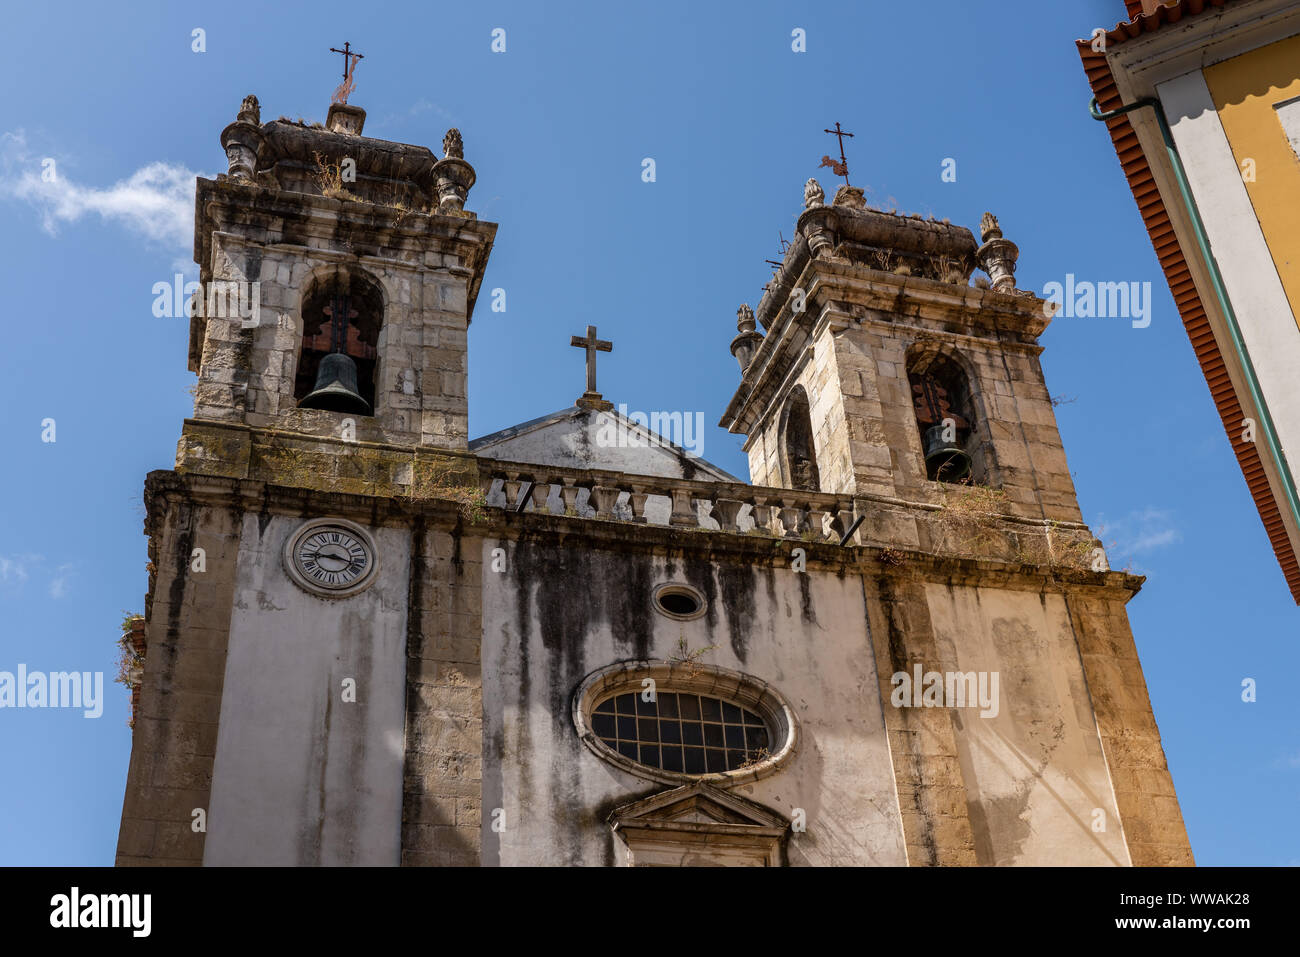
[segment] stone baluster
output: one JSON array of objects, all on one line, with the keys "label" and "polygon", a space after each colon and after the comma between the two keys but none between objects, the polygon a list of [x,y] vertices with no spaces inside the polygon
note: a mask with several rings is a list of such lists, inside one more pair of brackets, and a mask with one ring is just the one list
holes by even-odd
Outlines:
[{"label": "stone baluster", "polygon": [[670,492],[672,503],[672,512],[670,518],[670,525],[682,527],[697,527],[699,522],[691,490],[684,488],[672,488]]},{"label": "stone baluster", "polygon": [[846,502],[837,502],[832,524],[837,540],[843,537],[853,523],[855,519],[851,501]]},{"label": "stone baluster", "polygon": [[723,498],[718,498],[713,502],[711,515],[719,524],[722,531],[735,533],[739,532],[738,521],[739,514],[745,503],[738,500]]},{"label": "stone baluster", "polygon": [[826,532],[825,523],[826,517],[831,514],[827,509],[817,507],[816,503],[810,503],[807,515],[808,524],[811,529],[816,535],[818,540],[823,540],[829,537]]},{"label": "stone baluster", "polygon": [[508,471],[503,486],[503,490],[505,497],[505,509],[512,511],[515,509],[518,502],[518,496],[523,483],[522,483],[519,471]]},{"label": "stone baluster", "polygon": [[565,475],[562,479],[563,485],[560,490],[564,508],[564,515],[577,516],[577,503],[580,490],[576,483],[576,479]]},{"label": "stone baluster", "polygon": [[533,487],[531,492],[530,497],[534,511],[548,513],[548,500],[551,487],[550,483],[538,481]]},{"label": "stone baluster", "polygon": [[768,498],[756,496],[751,501],[751,512],[754,522],[754,531],[764,534],[771,534],[772,508],[768,503]]},{"label": "stone baluster", "polygon": [[590,497],[592,505],[596,511],[595,518],[603,520],[614,520],[613,510],[621,491],[618,487],[599,485],[593,485],[590,490]]},{"label": "stone baluster", "polygon": [[649,486],[635,484],[630,486],[629,503],[633,515],[632,522],[644,524],[648,521],[645,512],[647,502],[650,496]]},{"label": "stone baluster", "polygon": [[799,537],[803,516],[803,510],[798,506],[796,498],[784,498],[780,501],[782,506],[779,511],[779,518],[784,530],[784,538],[795,538]]}]

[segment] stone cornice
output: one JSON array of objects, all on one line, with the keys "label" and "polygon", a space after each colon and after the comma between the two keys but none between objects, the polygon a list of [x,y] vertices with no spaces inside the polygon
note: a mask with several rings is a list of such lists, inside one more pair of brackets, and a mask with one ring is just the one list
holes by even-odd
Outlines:
[{"label": "stone cornice", "polygon": [[379,256],[382,249],[388,259],[402,243],[416,260],[431,251],[451,253],[468,260],[467,265],[478,276],[484,268],[498,229],[497,224],[472,218],[421,212],[366,202],[340,200],[324,196],[272,188],[222,177],[217,180],[197,179],[194,250],[202,281],[209,280],[211,236],[215,232],[250,232],[250,226],[268,233],[267,243],[306,244],[283,238],[287,231],[292,237],[337,241],[344,231],[348,249],[311,248],[320,255]]},{"label": "stone cornice", "polygon": [[219,508],[236,508],[248,513],[309,516],[332,515],[375,526],[406,527],[421,519],[433,527],[460,530],[462,534],[546,543],[559,547],[603,548],[614,551],[690,557],[708,561],[790,570],[791,548],[803,548],[808,568],[885,580],[920,580],[956,586],[976,586],[1044,592],[1081,591],[1128,601],[1146,579],[1117,571],[1099,572],[1056,566],[1028,565],[973,558],[938,556],[918,551],[868,546],[843,547],[830,543],[654,525],[636,525],[531,511],[523,512],[488,508],[480,522],[468,522],[457,503],[440,499],[375,496],[283,486],[261,481],[158,470],[147,476],[145,498],[150,510],[146,530],[154,530],[153,519],[168,500]]}]

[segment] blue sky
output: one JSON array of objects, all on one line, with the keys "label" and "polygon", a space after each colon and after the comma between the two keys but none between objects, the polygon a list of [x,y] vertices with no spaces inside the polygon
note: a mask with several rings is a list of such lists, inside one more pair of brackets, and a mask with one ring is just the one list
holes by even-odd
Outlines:
[{"label": "blue sky", "polygon": [[[1150,327],[1113,319],[1059,318],[1043,336],[1043,363],[1061,429],[1085,517],[1112,547],[1111,562],[1149,576],[1128,610],[1195,854],[1200,864],[1300,864],[1300,746],[1291,676],[1300,674],[1299,621],[1103,127],[1087,116],[1088,91],[1072,40],[1121,18],[1123,2],[881,3],[659,3],[647,4],[134,4],[131,17],[97,3],[23,4],[6,11],[11,88],[0,124],[0,262],[6,294],[0,389],[6,467],[0,473],[0,669],[104,671],[106,706],[98,720],[68,710],[0,710],[0,864],[112,864],[130,744],[124,689],[111,683],[121,611],[142,609],[146,580],[141,489],[147,471],[171,467],[182,420],[192,409],[184,320],[153,317],[151,287],[192,259],[193,177],[225,170],[218,136],[248,92],[260,97],[263,115],[323,120],[342,59],[326,51],[347,39],[364,54],[351,102],[368,109],[367,135],[438,147],[448,126],[459,126],[478,178],[467,207],[501,226],[483,287],[507,290],[507,312],[494,314],[483,297],[470,332],[470,428],[475,437],[570,405],[583,388],[582,356],[568,341],[592,322],[616,347],[600,359],[600,390],[631,408],[705,412],[704,456],[737,475],[748,475],[740,438],[713,427],[739,379],[729,348],[739,302],[757,303],[782,231],[790,238],[807,176],[834,179],[816,165],[835,145],[821,130],[837,122],[857,134],[848,148],[852,178],[875,204],[976,226],[987,208],[1020,249],[1019,285],[1037,290],[1065,278],[1153,283]],[[55,159],[58,184],[40,182],[42,159]],[[1258,701],[1241,702],[1242,679],[1257,680]],[[807,31],[807,53],[791,52],[792,29]],[[957,160],[957,182],[940,181],[944,158]],[[495,27],[506,29],[506,53],[489,50]],[[642,158],[655,158],[656,182],[641,181]],[[41,442],[43,419],[56,419],[56,442]],[[206,30],[206,53],[191,51],[193,29]]]}]

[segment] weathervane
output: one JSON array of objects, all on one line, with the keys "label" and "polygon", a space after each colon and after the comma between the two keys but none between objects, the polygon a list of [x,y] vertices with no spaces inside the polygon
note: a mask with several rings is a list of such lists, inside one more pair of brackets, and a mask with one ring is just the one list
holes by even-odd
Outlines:
[{"label": "weathervane", "polygon": [[825,133],[836,135],[839,142],[840,160],[837,164],[831,156],[824,155],[819,167],[830,167],[834,175],[843,176],[846,186],[849,186],[847,162],[842,141],[845,136],[852,138],[854,134],[842,130],[837,120],[835,129],[824,129]]},{"label": "weathervane", "polygon": [[345,42],[344,48],[340,50],[336,48],[330,48],[330,52],[338,53],[344,55],[344,63],[343,82],[336,89],[332,98],[332,103],[346,104],[349,96],[354,88],[354,74],[356,63],[365,56],[350,50],[350,42]]}]

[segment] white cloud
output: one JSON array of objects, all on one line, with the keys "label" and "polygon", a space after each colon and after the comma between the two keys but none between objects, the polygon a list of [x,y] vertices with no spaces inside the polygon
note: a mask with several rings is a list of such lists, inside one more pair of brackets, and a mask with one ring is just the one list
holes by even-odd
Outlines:
[{"label": "white cloud", "polygon": [[1167,510],[1148,507],[1138,512],[1132,513],[1126,518],[1134,530],[1127,535],[1130,540],[1129,549],[1134,552],[1148,551],[1165,546],[1176,544],[1182,541],[1181,531],[1175,525],[1173,513]]},{"label": "white cloud", "polygon": [[54,599],[62,599],[70,595],[70,585],[76,562],[60,564],[50,572],[44,556],[37,554],[25,553],[17,555],[0,555],[0,586],[6,586],[16,590],[23,590],[30,579],[42,580],[48,576],[47,594]]},{"label": "white cloud", "polygon": [[181,252],[192,246],[195,179],[198,174],[180,165],[157,162],[142,167],[126,178],[106,187],[79,184],[67,176],[62,163],[55,161],[51,181],[43,177],[49,158],[31,153],[23,130],[0,135],[0,198],[28,203],[37,209],[46,233],[56,235],[60,224],[73,223],[88,215],[98,215],[101,219],[117,222],[151,240]]},{"label": "white cloud", "polygon": [[29,576],[28,570],[30,565],[40,561],[40,557],[31,555],[11,556],[0,555],[0,584],[9,585],[20,585],[26,582]]},{"label": "white cloud", "polygon": [[408,110],[408,115],[413,116],[427,112],[431,112],[438,116],[448,120],[452,120],[453,116],[450,112],[441,106],[425,98],[421,98]]},{"label": "white cloud", "polygon": [[[455,119],[451,112],[426,98],[421,98],[416,102],[404,113],[389,113],[370,121],[370,126],[375,129],[384,128],[395,126],[400,129],[406,126],[409,121],[424,114],[429,113],[446,123],[448,127],[457,125]],[[434,151],[440,155],[440,148]],[[428,144],[433,148],[433,144]]]},{"label": "white cloud", "polygon": [[62,599],[68,594],[68,586],[70,575],[74,565],[70,563],[58,566],[50,583],[48,591],[51,598]]},{"label": "white cloud", "polygon": [[1098,520],[1097,534],[1110,554],[1127,557],[1178,544],[1183,537],[1171,510],[1149,507],[1128,513],[1118,520],[1107,520],[1102,517]]}]

